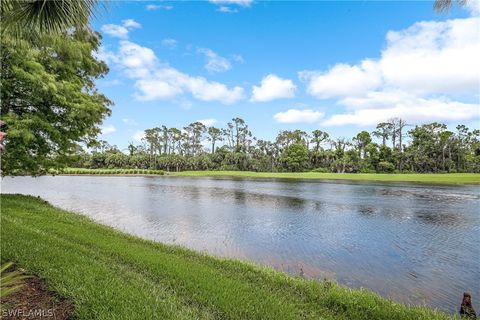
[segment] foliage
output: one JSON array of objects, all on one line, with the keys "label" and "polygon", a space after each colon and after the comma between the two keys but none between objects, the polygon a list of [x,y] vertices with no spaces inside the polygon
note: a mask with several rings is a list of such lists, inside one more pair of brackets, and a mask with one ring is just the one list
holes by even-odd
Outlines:
[{"label": "foliage", "polygon": [[307,166],[307,162],[309,158],[308,151],[307,147],[300,143],[295,143],[286,147],[283,151],[280,157],[280,163],[282,163],[283,167],[292,172],[301,171]]},{"label": "foliage", "polygon": [[0,298],[4,298],[11,294],[16,292],[23,287],[23,280],[24,280],[30,277],[23,274],[17,270],[9,270],[15,265],[11,262],[8,262],[1,265],[0,270],[1,277],[0,280]]},{"label": "foliage", "polygon": [[83,142],[90,146],[101,129],[97,127],[110,112],[108,106],[112,104],[105,96],[98,92],[95,86],[95,80],[106,74],[108,70],[106,64],[96,59],[93,53],[100,47],[100,35],[85,29],[78,29],[58,36],[43,36],[34,43],[20,40],[22,45],[15,43],[9,33],[2,34],[1,43],[2,47],[1,54],[1,119],[5,122],[6,136],[1,166],[3,175],[28,174],[35,175],[45,173],[48,169],[62,167],[71,161],[73,155],[77,153],[78,143]]},{"label": "foliage", "polygon": [[393,163],[386,161],[381,161],[383,162],[379,162],[377,166],[378,170],[378,172],[383,173],[392,173],[395,171],[395,167]]},{"label": "foliage", "polygon": [[434,5],[434,10],[438,12],[445,12],[449,10],[453,5],[456,1],[460,6],[464,6],[469,1],[477,1],[475,0],[456,0],[458,1],[452,0],[435,0]]},{"label": "foliage", "polygon": [[98,169],[76,168],[63,168],[65,169],[57,170],[53,169],[48,172],[51,174],[61,174],[82,175],[82,174],[89,175],[164,175],[164,171],[160,170],[142,169]]},{"label": "foliage", "polygon": [[[83,216],[55,208],[36,198],[17,195],[1,195],[2,207],[1,242],[2,258],[18,261],[21,266],[45,279],[50,289],[73,300],[76,319],[175,319],[384,319],[398,320],[419,319],[450,319],[448,315],[422,307],[409,307],[389,301],[367,290],[354,290],[345,288],[333,283],[291,277],[283,273],[235,260],[215,258],[178,247],[144,240],[124,234],[91,221]],[[31,249],[31,243],[35,243],[35,250]]]},{"label": "foliage", "polygon": [[93,13],[98,1],[94,0],[84,0],[80,1],[70,0],[26,0],[22,1],[14,0],[2,0],[0,6],[0,10],[3,32],[8,32],[16,38],[23,38],[28,37],[33,40],[44,34],[61,34],[69,28],[81,29],[88,26],[89,18]]},{"label": "foliage", "polygon": [[[81,152],[77,155],[79,159],[73,166],[89,168],[129,168],[156,169],[174,172],[189,170],[220,170],[265,172],[304,171],[311,171],[321,167],[321,171],[341,173],[369,173],[414,172],[429,173],[452,172],[480,172],[480,130],[471,130],[460,124],[455,132],[448,131],[444,124],[433,123],[414,127],[406,133],[404,120],[393,119],[378,125],[376,130],[371,134],[366,131],[359,132],[352,140],[343,138],[331,139],[329,134],[320,130],[314,130],[311,135],[301,130],[281,131],[273,142],[254,138],[244,120],[235,117],[224,129],[211,127],[207,129],[197,122],[185,127],[183,132],[176,128],[161,127],[146,130],[146,136],[143,144],[135,146],[130,143],[128,156],[115,147],[104,142],[90,153]],[[212,143],[212,148],[204,147],[200,143],[207,139]],[[380,145],[375,142],[371,135],[381,140]]]}]

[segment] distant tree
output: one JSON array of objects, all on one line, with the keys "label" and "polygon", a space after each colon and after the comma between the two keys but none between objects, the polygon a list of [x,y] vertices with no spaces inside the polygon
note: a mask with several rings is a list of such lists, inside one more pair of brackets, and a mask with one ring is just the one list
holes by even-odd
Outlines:
[{"label": "distant tree", "polygon": [[202,123],[197,121],[197,122],[192,123],[183,129],[187,132],[187,133],[189,141],[190,153],[194,156],[200,152],[202,148],[201,142],[206,129],[205,125]]},{"label": "distant tree", "polygon": [[128,146],[127,148],[129,152],[129,156],[133,156],[135,153],[137,149],[137,147],[132,143],[134,142],[129,142]]},{"label": "distant tree", "polygon": [[315,144],[314,151],[317,152],[318,152],[321,144],[329,139],[329,134],[320,130],[314,130],[312,133],[312,138],[311,142]]},{"label": "distant tree", "polygon": [[280,160],[286,170],[295,172],[304,170],[307,164],[309,158],[308,151],[307,147],[303,144],[299,143],[295,143],[286,147],[283,151],[281,155]]},{"label": "distant tree", "polygon": [[212,154],[215,153],[215,144],[217,141],[221,141],[222,137],[222,133],[220,129],[212,126],[210,127],[209,127],[207,132],[208,134],[208,141],[212,142],[212,148],[211,152]]},{"label": "distant tree", "polygon": [[360,157],[365,158],[366,156],[366,147],[372,140],[370,135],[367,131],[363,131],[357,134],[357,136],[353,139],[356,141],[359,154]]},{"label": "distant tree", "polygon": [[[378,126],[381,134],[384,127],[391,131],[394,125],[396,129],[395,148],[373,142],[368,131],[362,131],[355,135],[351,142],[347,138],[328,139],[329,135],[319,130],[313,132],[311,139],[302,129],[281,131],[273,142],[252,137],[244,121],[231,122],[223,129],[211,127],[207,129],[200,123],[193,123],[186,127],[184,131],[174,128],[168,128],[168,138],[164,136],[165,126],[147,129],[145,137],[145,145],[129,146],[129,156],[122,154],[116,147],[100,141],[95,151],[90,154],[84,152],[77,147],[77,165],[89,167],[122,167],[144,168],[153,167],[169,171],[192,170],[239,170],[262,171],[302,171],[314,169],[319,172],[326,172],[330,171],[339,173],[370,172],[390,173],[405,168],[415,172],[480,172],[480,130],[471,131],[464,125],[458,126],[455,133],[447,130],[445,124],[431,123],[416,127],[406,133],[401,130],[405,125],[403,120],[396,118]],[[211,154],[204,151],[204,132],[211,145]],[[223,138],[232,141],[219,147],[215,144]],[[330,142],[330,147],[321,148],[320,143]],[[403,144],[402,136],[409,137],[408,144]],[[309,149],[309,141],[314,144],[312,150]],[[169,144],[165,153],[165,143]],[[238,149],[235,145],[238,137]],[[162,152],[160,157],[155,156]]]},{"label": "distant tree", "polygon": [[389,139],[390,135],[390,124],[386,122],[381,122],[383,123],[379,123],[376,127],[376,130],[372,133],[374,136],[382,139],[382,146],[386,146],[386,141]]},{"label": "distant tree", "polygon": [[144,130],[145,135],[143,139],[148,145],[149,146],[150,164],[151,168],[156,169],[157,157],[157,152],[160,148],[160,134],[161,130],[159,127]]}]

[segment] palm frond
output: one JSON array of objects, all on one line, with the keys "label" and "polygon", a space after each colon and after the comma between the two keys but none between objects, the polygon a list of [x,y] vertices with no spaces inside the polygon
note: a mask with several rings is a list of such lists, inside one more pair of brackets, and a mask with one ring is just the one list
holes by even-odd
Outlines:
[{"label": "palm frond", "polygon": [[11,0],[2,0],[0,10],[2,21],[2,32],[6,30],[11,34],[22,36],[30,34],[58,34],[63,33],[72,28],[84,28],[89,26],[89,20],[98,10],[99,6],[105,6],[106,1],[101,3],[97,0],[27,0],[23,1]]},{"label": "palm frond", "polygon": [[[454,0],[436,0],[434,4],[434,10],[439,13],[448,11],[453,5],[455,1]],[[470,0],[458,0],[456,1],[460,6],[464,6]]]},{"label": "palm frond", "polygon": [[8,268],[9,270],[13,265],[12,261],[7,263],[1,265],[0,270],[1,277],[0,278],[0,298],[3,298],[17,291],[23,287],[23,280],[31,277],[23,274],[18,270],[14,270],[7,272]]}]

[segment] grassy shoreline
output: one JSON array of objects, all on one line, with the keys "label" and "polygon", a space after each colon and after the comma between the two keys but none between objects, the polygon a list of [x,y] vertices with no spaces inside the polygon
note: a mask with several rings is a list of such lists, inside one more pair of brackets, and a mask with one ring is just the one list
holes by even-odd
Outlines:
[{"label": "grassy shoreline", "polygon": [[2,261],[13,261],[45,280],[49,288],[61,296],[71,299],[75,306],[75,316],[79,319],[228,319],[443,319],[452,319],[448,315],[423,307],[409,307],[386,300],[367,290],[353,290],[330,283],[292,277],[280,272],[231,259],[220,259],[179,247],[148,241],[116,231],[111,228],[95,223],[83,216],[56,208],[37,198],[26,196],[1,194],[2,209],[1,240]]},{"label": "grassy shoreline", "polygon": [[162,170],[142,169],[99,169],[77,168],[66,168],[61,170],[54,170],[50,171],[51,174],[60,175],[163,175],[166,173]]},{"label": "grassy shoreline", "polygon": [[366,174],[358,173],[350,174],[307,172],[287,172],[283,173],[271,172],[229,171],[194,171],[172,172],[165,172],[161,170],[137,169],[97,169],[75,168],[67,168],[61,171],[52,171],[51,174],[64,175],[108,175],[131,176],[156,175],[161,175],[177,177],[214,177],[237,178],[268,179],[297,179],[320,180],[336,180],[359,181],[384,182],[406,182],[428,184],[440,184],[461,185],[465,184],[480,185],[480,174],[476,173],[456,173],[434,174]]},{"label": "grassy shoreline", "polygon": [[480,184],[480,174],[472,173],[427,174],[366,174],[358,173],[350,174],[306,172],[290,173],[257,172],[241,171],[183,171],[185,172],[171,173],[167,175],[176,176],[201,177],[228,177],[251,178],[266,178],[289,179],[333,180],[369,181],[386,182],[409,182],[431,184]]}]

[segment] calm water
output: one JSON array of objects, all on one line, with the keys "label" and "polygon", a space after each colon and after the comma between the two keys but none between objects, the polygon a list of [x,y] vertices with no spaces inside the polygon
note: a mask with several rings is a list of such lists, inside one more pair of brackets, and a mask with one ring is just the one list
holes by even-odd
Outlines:
[{"label": "calm water", "polygon": [[294,274],[317,278],[332,278],[345,285],[353,287],[367,287],[383,295],[405,303],[430,305],[452,313],[457,311],[464,291],[473,292],[474,306],[480,310],[480,210],[479,188],[475,186],[428,186],[404,184],[262,180],[234,180],[210,178],[58,176],[34,178],[21,177],[2,179],[2,192],[38,195],[55,205],[86,214],[96,220],[141,237],[185,246],[217,255],[252,260]]}]

